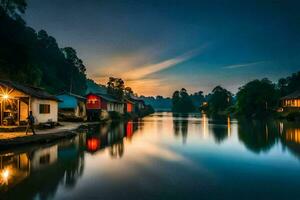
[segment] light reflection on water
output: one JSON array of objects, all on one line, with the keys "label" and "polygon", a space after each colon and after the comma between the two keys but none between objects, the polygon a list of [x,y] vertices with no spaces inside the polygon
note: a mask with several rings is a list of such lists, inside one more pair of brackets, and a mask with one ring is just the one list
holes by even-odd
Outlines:
[{"label": "light reflection on water", "polygon": [[299,199],[300,175],[300,124],[287,122],[265,121],[237,121],[228,117],[222,118],[209,118],[205,115],[179,115],[168,113],[158,113],[135,122],[117,123],[94,126],[82,131],[74,138],[54,144],[43,146],[36,146],[0,153],[0,190],[3,194],[0,198],[15,199],[118,199],[230,199],[234,198],[245,199]]}]

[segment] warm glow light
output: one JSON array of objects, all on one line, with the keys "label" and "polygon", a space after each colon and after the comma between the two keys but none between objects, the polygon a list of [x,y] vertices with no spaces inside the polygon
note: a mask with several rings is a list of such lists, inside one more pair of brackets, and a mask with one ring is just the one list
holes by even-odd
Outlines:
[{"label": "warm glow light", "polygon": [[8,99],[10,97],[6,94],[5,94],[1,97],[4,99]]},{"label": "warm glow light", "polygon": [[9,169],[4,169],[6,170],[3,170],[1,174],[2,180],[1,182],[5,184],[8,184],[8,179],[10,175],[10,173]]},{"label": "warm glow light", "polygon": [[205,138],[207,138],[208,134],[208,120],[206,114],[203,114],[202,118],[202,122],[203,136]]},{"label": "warm glow light", "polygon": [[227,118],[227,126],[228,136],[231,136],[231,120],[229,115]]}]

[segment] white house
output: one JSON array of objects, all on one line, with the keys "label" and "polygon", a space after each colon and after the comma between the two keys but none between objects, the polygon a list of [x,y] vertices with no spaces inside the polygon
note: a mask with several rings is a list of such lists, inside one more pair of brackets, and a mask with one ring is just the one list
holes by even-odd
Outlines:
[{"label": "white house", "polygon": [[58,116],[58,104],[59,100],[55,96],[51,95],[43,90],[32,86],[23,85],[15,83],[10,81],[4,80],[0,80],[0,126],[14,126],[23,125],[27,123],[27,118],[30,111],[32,111],[36,124],[50,122],[57,122]]}]

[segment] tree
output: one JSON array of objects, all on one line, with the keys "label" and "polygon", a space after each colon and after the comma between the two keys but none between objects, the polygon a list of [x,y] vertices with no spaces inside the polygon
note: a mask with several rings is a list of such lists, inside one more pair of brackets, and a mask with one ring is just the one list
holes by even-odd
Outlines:
[{"label": "tree", "polygon": [[253,116],[264,116],[269,113],[273,111],[276,107],[278,103],[279,99],[279,91],[275,88],[275,84],[272,83],[272,82],[265,78],[266,79],[252,81],[240,88],[237,94],[237,109],[238,113],[244,115],[248,117]]},{"label": "tree", "polygon": [[300,71],[296,73],[294,73],[290,76],[286,78],[280,78],[277,84],[278,88],[279,88],[281,97],[284,96],[285,96],[298,90],[300,90]]},{"label": "tree", "polygon": [[179,112],[179,107],[181,106],[180,103],[180,95],[179,91],[175,91],[172,96],[172,111],[175,112]]},{"label": "tree", "polygon": [[133,91],[131,87],[125,87],[125,90],[124,88],[125,95],[127,95],[128,96],[133,94]]},{"label": "tree", "polygon": [[67,61],[78,69],[80,73],[85,74],[86,70],[86,69],[85,65],[84,65],[82,60],[78,58],[76,50],[71,47],[66,47],[62,49],[62,53],[63,52],[65,57]]},{"label": "tree", "polygon": [[123,100],[124,94],[125,85],[123,80],[120,78],[110,77],[108,82],[107,85],[107,90],[108,94],[112,95],[114,97],[119,100]]},{"label": "tree", "polygon": [[25,13],[25,12],[27,5],[26,0],[0,0],[0,6],[7,15],[14,19],[20,19],[20,15]]},{"label": "tree", "polygon": [[175,112],[180,112],[184,113],[193,112],[195,111],[195,108],[192,101],[185,88],[183,88],[179,91],[175,91],[173,94],[172,99],[172,111]]},{"label": "tree", "polygon": [[200,108],[205,100],[203,93],[203,91],[198,91],[200,92],[197,92],[191,95],[190,96],[192,100],[194,105],[196,108]]},{"label": "tree", "polygon": [[[0,36],[1,40],[0,45],[0,78],[7,79],[17,82],[41,87],[51,93],[56,93],[69,90],[71,85],[73,86],[72,92],[77,94],[84,95],[86,90],[86,76],[82,67],[82,62],[74,53],[76,62],[73,61],[70,56],[66,57],[62,50],[59,47],[54,37],[50,36],[44,29],[37,32],[18,20],[15,20],[3,11],[2,5],[7,2],[0,1],[1,5],[0,10]],[[70,84],[70,78],[72,74],[72,84]],[[17,1],[9,1],[13,3]]]},{"label": "tree", "polygon": [[224,112],[228,107],[232,105],[232,95],[229,91],[225,89],[220,86],[216,86],[212,91],[208,98],[209,113],[210,112],[214,114],[217,114],[221,112]]}]

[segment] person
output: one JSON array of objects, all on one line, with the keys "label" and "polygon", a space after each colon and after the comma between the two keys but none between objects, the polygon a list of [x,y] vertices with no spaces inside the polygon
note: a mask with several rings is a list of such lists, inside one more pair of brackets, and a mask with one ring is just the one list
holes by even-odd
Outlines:
[{"label": "person", "polygon": [[37,135],[36,134],[34,130],[34,124],[35,120],[33,115],[32,114],[32,110],[31,112],[30,110],[29,115],[27,118],[28,122],[26,130],[26,136],[27,134],[29,129],[31,129],[33,134],[33,135]]}]

